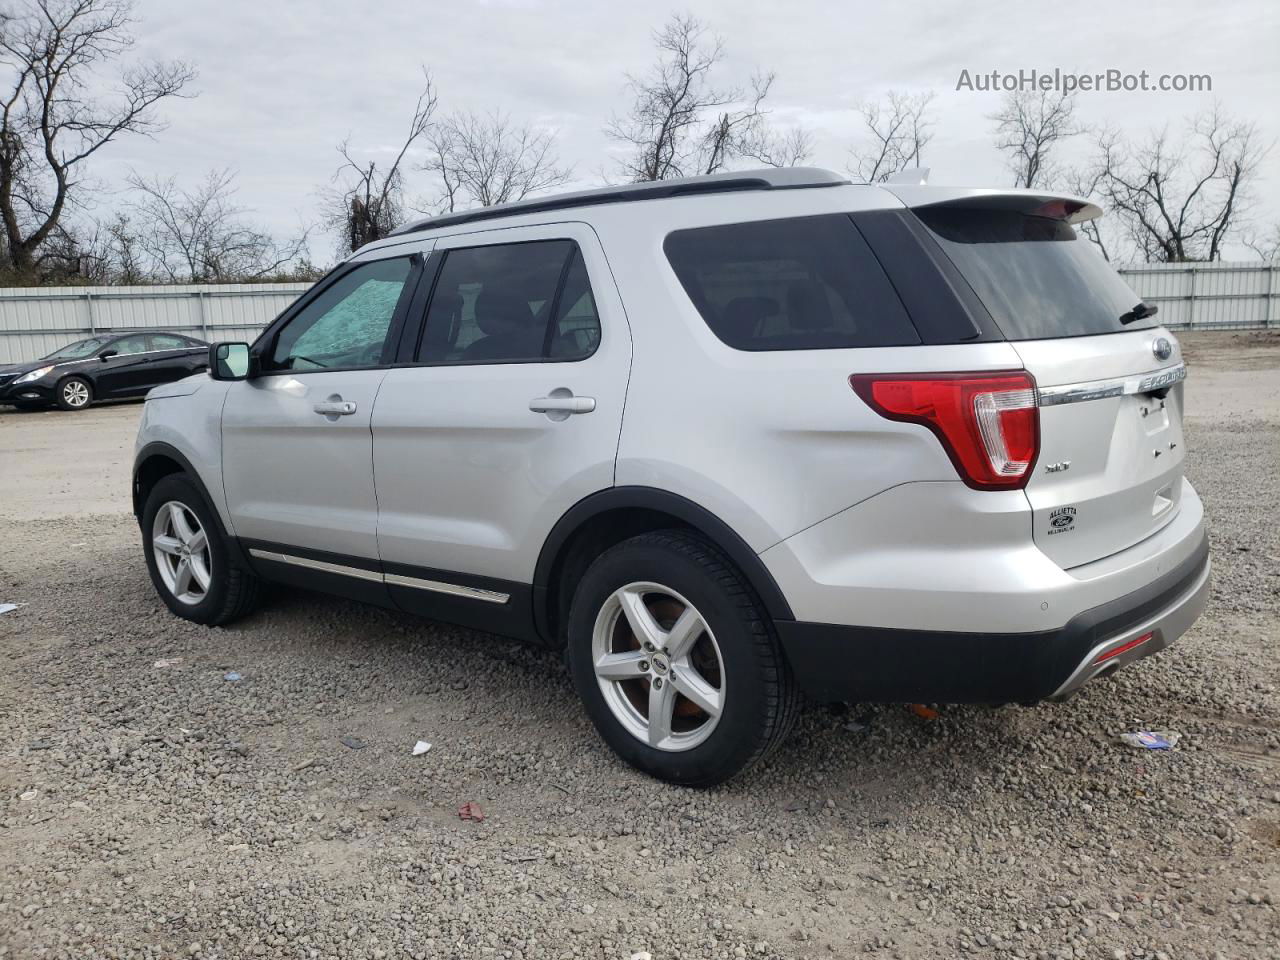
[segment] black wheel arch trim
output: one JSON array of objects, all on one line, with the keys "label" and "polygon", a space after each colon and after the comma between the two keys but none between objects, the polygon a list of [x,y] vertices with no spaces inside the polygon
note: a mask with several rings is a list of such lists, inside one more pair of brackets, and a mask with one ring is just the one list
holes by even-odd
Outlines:
[{"label": "black wheel arch trim", "polygon": [[228,549],[234,554],[234,558],[241,567],[251,569],[247,559],[235,537],[230,536],[223,523],[222,518],[208,489],[200,475],[187,457],[171,444],[161,441],[151,441],[136,454],[131,477],[131,494],[135,517],[141,525],[145,503],[139,485],[139,468],[149,459],[159,456],[176,462],[204,500]]},{"label": "black wheel arch trim", "polygon": [[629,509],[638,509],[666,513],[695,529],[726,555],[745,576],[773,620],[793,620],[794,616],[780,588],[757,554],[735,530],[709,510],[693,501],[668,491],[639,485],[627,485],[608,488],[589,495],[570,508],[554,526],[544,542],[535,568],[533,588],[535,626],[539,635],[549,642],[555,641],[550,615],[554,570],[563,550],[575,533],[592,519],[606,512]]}]

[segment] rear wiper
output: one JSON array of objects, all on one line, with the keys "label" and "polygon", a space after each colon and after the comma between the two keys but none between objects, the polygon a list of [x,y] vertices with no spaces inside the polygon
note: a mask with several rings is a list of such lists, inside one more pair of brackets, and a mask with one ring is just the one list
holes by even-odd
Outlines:
[{"label": "rear wiper", "polygon": [[1158,306],[1144,302],[1139,302],[1136,306],[1119,317],[1119,324],[1124,325],[1153,316],[1158,313]]}]

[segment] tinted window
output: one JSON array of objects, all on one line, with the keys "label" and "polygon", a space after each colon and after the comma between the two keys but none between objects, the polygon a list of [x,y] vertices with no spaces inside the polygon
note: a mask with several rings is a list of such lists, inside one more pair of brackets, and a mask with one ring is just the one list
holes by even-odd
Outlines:
[{"label": "tinted window", "polygon": [[668,236],[663,246],[676,275],[706,323],[723,342],[739,350],[775,350],[909,345],[921,342],[900,300],[853,222],[845,214],[755,222],[677,231]]},{"label": "tinted window", "polygon": [[1154,326],[1157,321],[1149,319],[1121,325],[1118,317],[1132,309],[1140,300],[1088,240],[1080,236],[1068,222],[1009,210],[980,210],[943,206],[919,208],[914,212],[927,225],[1009,340],[1037,339],[1101,334]]},{"label": "tinted window", "polygon": [[148,343],[148,336],[141,335],[126,337],[115,341],[109,345],[108,349],[114,351],[121,356],[147,352],[151,349]]},{"label": "tinted window", "polygon": [[413,267],[411,259],[406,257],[363,264],[342,275],[309,303],[278,332],[268,369],[310,370],[331,368],[356,369],[380,365],[391,323]]},{"label": "tinted window", "polygon": [[[550,340],[559,338],[552,320],[556,295],[569,255],[577,250],[572,241],[558,240],[456,249],[447,251],[429,308],[419,359],[431,363],[514,362],[540,360],[550,355]],[[579,288],[578,301],[585,295],[585,272]]]},{"label": "tinted window", "polygon": [[151,344],[150,349],[157,351],[187,349],[192,348],[192,343],[180,337],[172,335],[151,335],[150,340]]},{"label": "tinted window", "polygon": [[581,253],[575,249],[559,299],[556,320],[550,335],[549,356],[553,359],[561,360],[582,359],[594,353],[600,341],[600,324],[596,306]]},{"label": "tinted window", "polygon": [[84,340],[75,342],[46,355],[43,359],[78,359],[91,356],[99,350],[107,341],[103,338],[89,338]]}]

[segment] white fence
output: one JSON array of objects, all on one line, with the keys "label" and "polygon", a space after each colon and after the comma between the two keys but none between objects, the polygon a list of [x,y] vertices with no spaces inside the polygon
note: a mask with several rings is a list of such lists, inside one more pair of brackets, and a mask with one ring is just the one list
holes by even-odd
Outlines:
[{"label": "white fence", "polygon": [[1167,326],[1189,329],[1239,329],[1280,327],[1280,262],[1254,262],[1177,263],[1138,264],[1118,268],[1128,283],[1143,300],[1159,306],[1158,321]]},{"label": "white fence", "polygon": [[[260,330],[310,286],[306,283],[190,285],[0,289],[0,364],[37,358],[73,340],[96,333],[157,329],[188,333],[203,339],[253,339]],[[1120,267],[1120,271],[1142,300],[1159,305],[1161,322],[1173,327],[1236,329],[1280,327],[1280,263],[1244,263],[1144,264]]]},{"label": "white fence", "polygon": [[226,339],[253,339],[269,322],[311,286],[307,283],[65,287],[55,288],[0,288],[0,364],[38,358],[76,339],[95,334],[154,329],[185,333],[207,340]]}]

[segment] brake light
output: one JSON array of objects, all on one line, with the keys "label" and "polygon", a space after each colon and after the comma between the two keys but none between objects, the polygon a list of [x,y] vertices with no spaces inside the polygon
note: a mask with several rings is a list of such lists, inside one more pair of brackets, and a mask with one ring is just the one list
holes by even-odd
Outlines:
[{"label": "brake light", "polygon": [[1019,489],[1028,481],[1039,451],[1039,419],[1035,381],[1027,371],[987,373],[953,373],[910,375],[851,375],[851,388],[875,411],[889,420],[921,424],[931,430],[939,439],[965,484],[976,489]]}]

